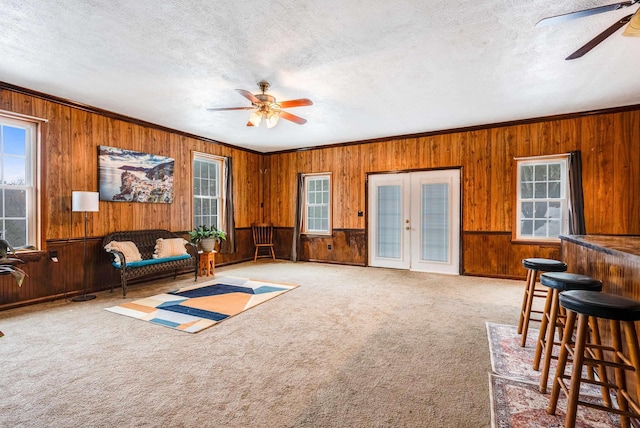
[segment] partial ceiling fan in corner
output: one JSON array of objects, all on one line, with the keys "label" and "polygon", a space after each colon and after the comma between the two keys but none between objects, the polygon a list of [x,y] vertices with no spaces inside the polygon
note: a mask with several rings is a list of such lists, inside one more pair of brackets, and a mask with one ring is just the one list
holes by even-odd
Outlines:
[{"label": "partial ceiling fan in corner", "polygon": [[[564,59],[569,60],[580,58],[618,30],[627,24],[627,27],[623,33],[624,36],[640,36],[640,7],[635,12],[620,19],[612,25],[569,56]],[[611,11],[622,9],[640,3],[640,0],[632,0],[583,10],[555,16],[544,18],[537,22],[535,26],[540,26],[557,23]]]},{"label": "partial ceiling fan in corner", "polygon": [[268,128],[272,128],[277,125],[280,118],[302,125],[306,123],[306,119],[300,117],[287,112],[281,109],[296,107],[313,105],[312,101],[306,98],[279,102],[276,102],[276,98],[266,93],[270,85],[264,80],[257,83],[262,93],[255,95],[246,90],[240,89],[235,90],[249,100],[253,106],[241,107],[215,108],[206,109],[210,111],[245,110],[252,110],[247,126],[259,126],[263,120]]}]

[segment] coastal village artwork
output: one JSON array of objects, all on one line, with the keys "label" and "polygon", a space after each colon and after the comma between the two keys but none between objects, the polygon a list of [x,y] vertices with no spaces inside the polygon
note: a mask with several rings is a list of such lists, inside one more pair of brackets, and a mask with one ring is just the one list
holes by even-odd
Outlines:
[{"label": "coastal village artwork", "polygon": [[99,146],[99,190],[100,200],[107,201],[162,203],[172,203],[174,190],[174,159],[167,157],[106,146]]}]

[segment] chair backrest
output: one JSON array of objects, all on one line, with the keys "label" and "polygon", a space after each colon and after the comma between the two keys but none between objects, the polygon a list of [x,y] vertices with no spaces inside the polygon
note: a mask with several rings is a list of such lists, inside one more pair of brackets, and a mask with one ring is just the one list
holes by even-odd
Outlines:
[{"label": "chair backrest", "polygon": [[255,223],[251,225],[252,227],[252,231],[253,235],[254,245],[258,245],[273,244],[273,225],[270,223],[265,223],[255,224]]}]

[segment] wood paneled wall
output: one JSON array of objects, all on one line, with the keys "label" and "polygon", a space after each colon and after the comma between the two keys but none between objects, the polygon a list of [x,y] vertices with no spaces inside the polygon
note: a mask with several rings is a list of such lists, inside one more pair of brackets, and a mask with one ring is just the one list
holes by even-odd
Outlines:
[{"label": "wood paneled wall", "polygon": [[[376,142],[335,146],[304,151],[269,154],[265,156],[265,217],[279,227],[292,227],[294,222],[296,177],[298,173],[333,172],[333,228],[365,230],[366,206],[365,193],[367,173],[416,170],[449,167],[462,167],[462,215],[464,272],[468,274],[513,277],[525,275],[520,263],[523,257],[559,256],[558,248],[510,243],[510,234],[514,227],[514,158],[567,153],[579,149],[582,155],[586,226],[589,234],[640,234],[640,110],[635,110],[586,115],[477,129]],[[325,260],[351,262],[353,254],[346,251],[342,254],[331,253]],[[303,253],[303,259],[319,259],[316,251]],[[364,218],[356,216],[359,209],[365,212]]]},{"label": "wood paneled wall", "polygon": [[234,162],[235,221],[237,227],[246,227],[262,215],[259,203],[261,192],[260,170],[262,155],[131,123],[0,88],[0,109],[47,119],[48,123],[43,125],[42,162],[44,170],[42,185],[46,206],[43,212],[44,240],[66,238],[81,237],[83,233],[83,213],[71,213],[71,190],[98,191],[98,145],[105,145],[167,156],[175,159],[174,203],[170,204],[111,202],[100,202],[100,212],[89,215],[88,236],[103,236],[115,230],[134,230],[148,228],[150,218],[154,220],[154,227],[178,231],[191,230],[191,153],[195,151],[216,155],[232,157]]},{"label": "wood paneled wall", "polygon": [[[111,202],[100,201],[100,211],[88,214],[88,266],[93,266],[89,276],[91,289],[107,289],[110,285],[104,275],[111,281],[119,279],[110,273],[108,263],[101,246],[103,236],[113,231],[158,228],[179,232],[189,231],[192,227],[191,201],[192,195],[191,158],[193,151],[233,158],[233,165],[236,227],[241,229],[262,218],[260,203],[262,195],[261,154],[239,149],[159,128],[121,119],[80,106],[0,87],[0,109],[49,120],[41,128],[41,159],[42,249],[59,251],[59,263],[50,262],[47,252],[38,260],[24,266],[29,275],[20,289],[1,278],[0,284],[0,308],[14,303],[46,298],[66,292],[72,294],[82,288],[82,281],[76,272],[82,272],[82,239],[84,231],[84,214],[71,212],[71,195],[73,190],[98,191],[98,145],[106,145],[175,158],[174,202],[170,204]],[[239,232],[238,237],[238,253],[231,255],[220,255],[221,262],[227,263],[246,259],[253,251],[250,233]]]},{"label": "wood paneled wall", "polygon": [[499,277],[520,277],[525,274],[520,264],[523,257],[559,257],[559,246],[522,245],[510,242],[514,218],[514,158],[582,151],[586,230],[591,234],[640,234],[640,109],[633,108],[496,126],[331,146],[300,151],[260,154],[178,132],[28,91],[16,90],[0,85],[0,109],[48,119],[42,127],[41,161],[42,165],[42,240],[44,249],[58,251],[60,263],[51,262],[46,251],[25,266],[29,276],[20,290],[0,277],[0,308],[19,302],[32,301],[81,290],[82,282],[78,277],[82,261],[83,213],[71,213],[71,191],[98,189],[97,154],[99,144],[169,156],[175,159],[175,199],[173,204],[149,204],[100,201],[100,212],[89,214],[88,233],[91,290],[107,289],[118,278],[111,272],[101,247],[101,237],[112,231],[162,227],[179,233],[191,229],[191,151],[232,157],[234,162],[234,189],[238,252],[232,255],[219,255],[217,263],[231,263],[252,258],[253,248],[249,226],[254,221],[272,221],[276,227],[276,255],[282,259],[290,256],[294,220],[296,179],[298,173],[332,172],[334,237],[306,237],[301,248],[302,259],[351,264],[367,265],[366,206],[366,178],[369,173],[460,167],[462,172],[462,239],[463,273]]}]

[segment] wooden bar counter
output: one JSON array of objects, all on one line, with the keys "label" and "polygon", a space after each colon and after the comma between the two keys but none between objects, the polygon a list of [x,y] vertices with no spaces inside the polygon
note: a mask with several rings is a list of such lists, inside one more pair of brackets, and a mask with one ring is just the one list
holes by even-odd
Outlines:
[{"label": "wooden bar counter", "polygon": [[[561,235],[561,258],[568,266],[568,272],[587,275],[602,281],[603,285],[603,291],[640,300],[640,236],[578,235]],[[603,344],[611,345],[609,324],[601,320],[599,326]],[[635,391],[635,378],[627,373],[626,378],[630,394],[638,401]],[[613,380],[614,373],[608,370],[608,376]],[[637,331],[640,323],[636,323]]]},{"label": "wooden bar counter", "polygon": [[561,235],[561,258],[568,266],[568,272],[583,274],[603,281],[603,291],[640,300],[640,236],[579,235]]}]

